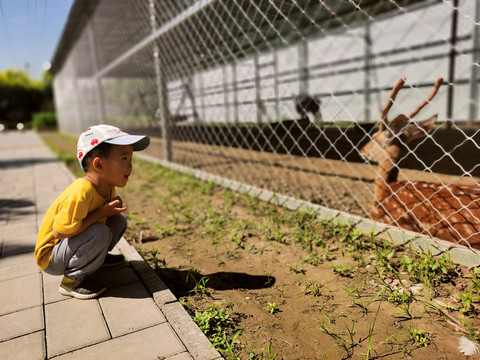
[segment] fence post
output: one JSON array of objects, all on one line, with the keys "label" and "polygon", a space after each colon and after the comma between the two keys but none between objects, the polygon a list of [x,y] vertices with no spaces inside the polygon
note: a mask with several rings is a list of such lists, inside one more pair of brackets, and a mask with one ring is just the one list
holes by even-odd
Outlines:
[{"label": "fence post", "polygon": [[231,123],[230,108],[227,77],[228,77],[227,66],[226,62],[223,66],[222,70],[223,86],[224,105],[225,117],[225,122],[227,123]]},{"label": "fence post", "polygon": [[447,120],[446,124],[447,128],[451,128],[452,124],[453,117],[454,95],[455,69],[455,62],[457,53],[456,49],[457,31],[458,9],[458,0],[453,0],[453,6],[452,19],[450,43],[449,63],[449,67],[448,82],[449,82],[447,98]]},{"label": "fence post", "polygon": [[200,103],[201,117],[200,117],[205,123],[206,119],[206,113],[205,98],[205,94],[203,76],[204,76],[202,72],[200,72],[196,75],[198,79],[198,91],[200,98]]},{"label": "fence post", "polygon": [[274,85],[275,117],[276,121],[280,121],[280,116],[279,89],[278,68],[278,54],[277,49],[273,49],[273,63],[274,81]]},{"label": "fence post", "polygon": [[305,95],[309,93],[309,77],[308,58],[309,54],[308,49],[308,42],[306,39],[302,39],[299,43],[298,51],[299,79],[299,94]]},{"label": "fence post", "polygon": [[[159,47],[156,38],[154,41],[153,49],[154,65],[156,77],[157,95],[158,106],[156,116],[161,122],[161,129],[163,140],[164,159],[169,162],[172,161],[171,141],[170,134],[170,114],[168,98],[168,92],[165,69],[161,61]],[[149,0],[150,16],[152,31],[154,33],[157,27],[157,22],[155,12],[155,0]]]},{"label": "fence post", "polygon": [[371,58],[371,36],[370,32],[371,28],[370,23],[370,19],[367,18],[365,25],[365,32],[364,36],[365,48],[365,63],[364,86],[364,99],[365,103],[364,114],[365,122],[369,122],[371,120],[370,109],[371,105],[370,86],[370,72],[371,66],[370,62]]},{"label": "fence post", "polygon": [[262,124],[263,106],[261,95],[260,73],[259,56],[257,52],[254,56],[254,60],[255,82],[255,99],[257,118],[257,124]]},{"label": "fence post", "polygon": [[239,107],[238,100],[238,93],[237,66],[236,62],[232,62],[232,82],[233,102],[233,108],[234,114],[233,116],[234,120],[234,124],[237,125],[239,124],[239,112],[238,105]]},{"label": "fence post", "polygon": [[480,28],[478,24],[480,23],[480,0],[475,0],[475,8],[473,36],[472,66],[471,72],[470,91],[469,121],[470,126],[471,124],[472,126],[477,118],[478,112],[478,100],[479,95],[478,90],[478,80],[479,76],[478,72],[480,64]]}]

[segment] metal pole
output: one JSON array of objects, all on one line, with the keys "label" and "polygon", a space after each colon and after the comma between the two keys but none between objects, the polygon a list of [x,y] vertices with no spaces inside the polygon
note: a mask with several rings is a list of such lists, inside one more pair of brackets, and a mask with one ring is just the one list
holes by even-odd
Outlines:
[{"label": "metal pole", "polygon": [[365,48],[365,60],[364,58],[365,66],[364,89],[364,100],[365,104],[364,113],[364,121],[368,123],[371,119],[370,110],[371,105],[370,84],[370,78],[371,62],[370,64],[371,56],[371,44],[370,25],[370,21],[371,20],[367,19],[365,25],[365,32],[364,36]]},{"label": "metal pole", "polygon": [[278,53],[276,49],[273,52],[273,62],[274,82],[274,88],[275,108],[275,117],[276,121],[280,121],[280,116],[279,89],[278,68]]},{"label": "metal pole", "polygon": [[457,33],[458,7],[458,0],[453,0],[453,4],[452,21],[450,43],[451,45],[449,57],[449,73],[448,78],[449,84],[447,98],[447,120],[446,124],[447,128],[451,128],[452,126],[453,115],[454,97],[455,67],[455,62],[457,53],[456,49]]},{"label": "metal pole", "polygon": [[475,5],[475,20],[473,32],[473,41],[472,62],[472,66],[470,88],[470,94],[469,117],[469,124],[472,125],[476,121],[478,114],[478,102],[479,98],[478,85],[479,72],[480,60],[480,26],[478,25],[480,22],[480,0],[476,0]]},{"label": "metal pole", "polygon": [[227,70],[227,66],[228,65],[224,64],[222,69],[223,85],[224,104],[225,114],[225,120],[228,124],[229,123],[231,122],[230,111],[230,105],[228,89],[228,83],[227,79],[228,75]]},{"label": "metal pole", "polygon": [[299,67],[299,93],[302,95],[307,95],[309,92],[309,78],[308,57],[309,55],[308,50],[308,43],[306,39],[303,39],[299,44],[298,51],[299,59],[298,57]]},{"label": "metal pole", "polygon": [[[157,118],[160,119],[163,141],[164,159],[169,162],[172,160],[172,156],[170,132],[170,114],[168,96],[168,91],[166,77],[166,70],[161,61],[159,47],[156,39],[154,40],[153,51],[154,65],[156,77],[158,106],[157,111]],[[155,0],[150,0],[149,2],[152,33],[155,33],[157,25],[156,23],[155,8]]]},{"label": "metal pole", "polygon": [[239,124],[239,112],[238,93],[237,72],[237,66],[236,62],[232,62],[232,86],[233,98],[234,124],[237,125]]},{"label": "metal pole", "polygon": [[200,101],[201,119],[206,122],[206,113],[205,98],[205,94],[203,77],[203,73],[198,73],[197,78],[198,76],[198,92],[200,97]]},{"label": "metal pole", "polygon": [[255,53],[254,60],[255,84],[255,96],[257,111],[257,123],[260,124],[262,123],[263,106],[261,97],[260,80],[259,59],[259,55]]}]

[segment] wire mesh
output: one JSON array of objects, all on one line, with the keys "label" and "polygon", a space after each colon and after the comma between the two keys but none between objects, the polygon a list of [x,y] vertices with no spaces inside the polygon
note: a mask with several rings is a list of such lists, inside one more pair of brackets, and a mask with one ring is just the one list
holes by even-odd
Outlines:
[{"label": "wire mesh", "polygon": [[[417,230],[427,235],[475,247],[480,245],[478,196],[480,192],[478,159],[480,154],[478,125],[479,1],[439,1],[263,0],[198,0],[133,2],[125,0],[75,1],[53,62],[55,97],[61,131],[77,134],[93,124],[108,123],[132,132],[145,133],[153,138],[148,154],[163,160],[284,195],[375,220],[371,212],[375,205],[388,211],[393,198],[402,203],[400,215],[390,223],[409,229],[409,221],[422,225]],[[435,97],[413,122],[438,113],[437,127],[408,145],[400,133],[395,138],[406,151],[395,161],[400,186],[388,184],[388,197],[378,198],[379,167],[363,160],[358,152],[376,133],[382,107],[399,77],[407,79],[390,112],[391,119],[400,113],[410,113],[428,94],[438,76],[446,80]],[[456,200],[448,204],[453,209],[448,214],[439,209],[438,196],[444,190]],[[437,214],[436,221],[424,222],[414,210],[423,208]],[[405,202],[402,194],[409,191],[422,195],[413,205]],[[453,228],[454,224],[462,221],[471,227],[468,235]],[[444,236],[434,228],[440,224],[457,234]],[[424,181],[435,195],[423,195]],[[461,184],[456,189],[449,184]]]}]

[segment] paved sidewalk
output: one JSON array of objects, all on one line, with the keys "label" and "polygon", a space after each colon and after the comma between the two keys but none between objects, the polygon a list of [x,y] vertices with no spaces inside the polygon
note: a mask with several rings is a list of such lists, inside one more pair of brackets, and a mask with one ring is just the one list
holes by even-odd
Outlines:
[{"label": "paved sidewalk", "polygon": [[128,261],[125,265],[98,273],[97,278],[108,286],[108,290],[98,299],[83,301],[59,295],[58,288],[61,278],[44,274],[36,267],[33,256],[37,230],[49,205],[63,189],[71,183],[73,177],[66,168],[42,142],[36,132],[13,132],[0,133],[0,359],[129,359],[154,360],[221,359],[220,355],[191,319],[171,292],[147,265],[136,251],[123,238],[116,249],[123,253]]}]

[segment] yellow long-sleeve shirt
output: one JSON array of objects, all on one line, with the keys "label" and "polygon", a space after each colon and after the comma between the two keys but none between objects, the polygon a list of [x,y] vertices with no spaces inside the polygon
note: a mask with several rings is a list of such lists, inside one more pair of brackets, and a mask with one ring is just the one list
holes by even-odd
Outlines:
[{"label": "yellow long-sleeve shirt", "polygon": [[[47,211],[45,215],[39,230],[34,254],[38,267],[43,270],[47,268],[50,262],[53,248],[60,240],[55,238],[53,234],[53,230],[66,235],[75,233],[79,229],[87,215],[96,210],[113,199],[115,190],[106,198],[99,195],[93,185],[87,180],[81,178],[76,180],[62,192],[62,193],[52,204]],[[106,217],[99,221],[105,223]]]}]

